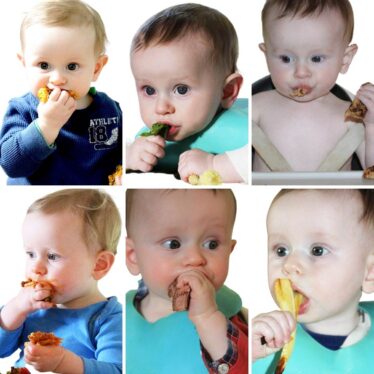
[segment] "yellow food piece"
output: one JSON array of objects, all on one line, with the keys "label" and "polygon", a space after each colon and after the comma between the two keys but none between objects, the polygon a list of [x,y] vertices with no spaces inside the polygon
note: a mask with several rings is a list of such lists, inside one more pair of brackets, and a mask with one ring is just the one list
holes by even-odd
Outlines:
[{"label": "yellow food piece", "polygon": [[38,90],[37,95],[39,99],[42,103],[46,103],[48,101],[49,95],[51,91],[46,87],[43,87]]},{"label": "yellow food piece", "polygon": [[222,181],[221,177],[217,171],[213,170],[208,170],[204,172],[199,176],[195,174],[191,174],[188,178],[188,182],[193,185],[218,185],[222,183]]},{"label": "yellow food piece", "polygon": [[188,183],[190,183],[192,185],[198,185],[199,183],[199,176],[196,174],[191,174],[188,178]]},{"label": "yellow food piece", "polygon": [[[47,87],[43,87],[38,90],[37,95],[40,101],[40,102],[45,103],[48,101],[49,96],[52,91],[52,90]],[[78,96],[75,91],[71,90],[66,90],[72,98],[76,99],[74,100],[78,99]]]},{"label": "yellow food piece", "polygon": [[110,185],[115,185],[116,183],[116,178],[118,178],[122,176],[123,172],[122,165],[119,165],[116,167],[116,171],[112,174],[108,176],[109,184]]},{"label": "yellow food piece", "polygon": [[[281,310],[290,312],[296,320],[299,310],[300,306],[303,301],[303,295],[293,290],[292,285],[290,280],[285,278],[275,280],[274,289],[276,300]],[[287,362],[290,357],[294,347],[295,341],[296,330],[294,330],[288,343],[284,345],[282,350],[280,359],[277,366],[275,373],[278,374],[284,373],[283,372]]]}]

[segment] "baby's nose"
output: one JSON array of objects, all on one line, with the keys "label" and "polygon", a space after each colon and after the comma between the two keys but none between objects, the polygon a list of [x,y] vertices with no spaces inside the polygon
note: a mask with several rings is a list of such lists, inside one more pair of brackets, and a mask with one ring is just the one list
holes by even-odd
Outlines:
[{"label": "baby's nose", "polygon": [[282,269],[283,274],[287,276],[294,275],[300,275],[304,273],[304,267],[301,260],[298,255],[291,254],[284,263]]},{"label": "baby's nose", "polygon": [[157,98],[156,106],[155,110],[158,115],[162,115],[171,114],[175,112],[175,109],[173,104],[169,98],[163,95],[162,95]]},{"label": "baby's nose", "polygon": [[201,248],[197,246],[189,246],[191,247],[185,249],[184,258],[184,265],[187,266],[197,267],[198,266],[202,266],[206,264],[206,260],[204,256],[203,255]]},{"label": "baby's nose", "polygon": [[56,70],[52,72],[49,79],[52,84],[56,86],[60,86],[66,83],[66,79],[65,77],[60,71]]},{"label": "baby's nose", "polygon": [[47,273],[47,269],[43,262],[40,260],[34,263],[32,267],[32,272],[36,275],[45,275]]},{"label": "baby's nose", "polygon": [[295,74],[294,72],[295,77],[300,79],[308,77],[311,75],[311,72],[309,68],[306,63],[300,62],[299,61],[296,65],[295,70]]}]

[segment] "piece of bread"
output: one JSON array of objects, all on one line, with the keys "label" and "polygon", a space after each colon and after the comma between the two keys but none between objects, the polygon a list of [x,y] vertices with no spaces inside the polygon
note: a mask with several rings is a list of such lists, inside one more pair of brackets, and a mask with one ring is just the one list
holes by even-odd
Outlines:
[{"label": "piece of bread", "polygon": [[294,90],[293,91],[291,95],[293,97],[301,97],[305,96],[308,92],[308,90],[306,88],[300,87]]},{"label": "piece of bread", "polygon": [[[43,87],[38,90],[37,95],[40,101],[40,102],[45,103],[48,101],[49,96],[52,91],[53,90],[47,87]],[[72,90],[66,90],[72,98],[76,99],[78,98],[76,93]]]},{"label": "piece of bread", "polygon": [[183,311],[188,310],[190,301],[190,297],[191,289],[188,285],[183,285],[185,286],[177,288],[177,279],[175,279],[170,285],[168,289],[168,296],[172,298],[172,305],[173,311]]},{"label": "piece of bread", "polygon": [[372,166],[371,166],[365,169],[363,173],[363,178],[368,179],[374,179],[374,165]]},{"label": "piece of bread", "polygon": [[355,98],[352,103],[346,111],[345,114],[345,121],[351,121],[357,123],[362,123],[367,111],[367,107],[357,98]]},{"label": "piece of bread", "polygon": [[37,331],[32,333],[28,335],[28,338],[31,343],[36,345],[47,346],[59,346],[63,340],[52,333]]},{"label": "piece of bread", "polygon": [[28,280],[24,281],[21,282],[21,287],[30,287],[34,288],[38,285],[40,285],[41,288],[45,288],[47,285],[51,290],[51,295],[42,300],[42,301],[51,302],[54,292],[54,288],[52,284],[46,281],[41,281],[33,280],[29,278]]}]

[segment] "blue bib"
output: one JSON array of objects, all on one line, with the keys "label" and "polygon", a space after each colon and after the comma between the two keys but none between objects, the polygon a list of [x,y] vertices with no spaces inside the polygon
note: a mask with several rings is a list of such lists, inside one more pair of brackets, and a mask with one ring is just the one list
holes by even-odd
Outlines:
[{"label": "blue bib", "polygon": [[[179,158],[180,154],[191,149],[199,149],[203,151],[215,154],[223,153],[240,148],[248,144],[248,99],[241,98],[236,100],[230,109],[221,111],[204,130],[181,141],[167,141],[165,149],[166,156],[159,160],[157,164],[152,171],[156,172],[173,173],[177,173]],[[138,136],[143,132],[149,130],[146,126],[138,132]]]},{"label": "blue bib", "polygon": [[[134,297],[137,291],[129,291],[126,296],[126,374],[207,374],[207,370],[201,357],[199,337],[194,326],[188,317],[188,312],[176,312],[153,323],[147,322],[134,306]],[[240,297],[236,293],[224,286],[217,292],[216,299],[219,310],[228,318],[232,317],[238,313],[242,306]]]},{"label": "blue bib", "polygon": [[[374,302],[368,302],[366,303],[360,303],[360,307],[370,315],[371,321],[371,326],[366,336],[360,341],[350,346],[341,348],[335,351],[327,349],[315,340],[298,324],[294,349],[283,374],[365,374],[374,373]],[[256,361],[252,367],[252,374],[274,374],[280,353],[278,353]]]}]

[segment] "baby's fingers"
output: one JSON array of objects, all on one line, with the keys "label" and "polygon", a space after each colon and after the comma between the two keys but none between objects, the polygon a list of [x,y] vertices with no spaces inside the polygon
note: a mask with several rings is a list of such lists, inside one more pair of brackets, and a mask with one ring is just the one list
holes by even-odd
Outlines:
[{"label": "baby's fingers", "polygon": [[266,344],[270,348],[281,348],[289,341],[291,334],[294,329],[294,323],[292,317],[290,313],[278,311],[273,312],[261,315],[255,318],[253,322],[253,334],[260,340],[262,344]]}]

